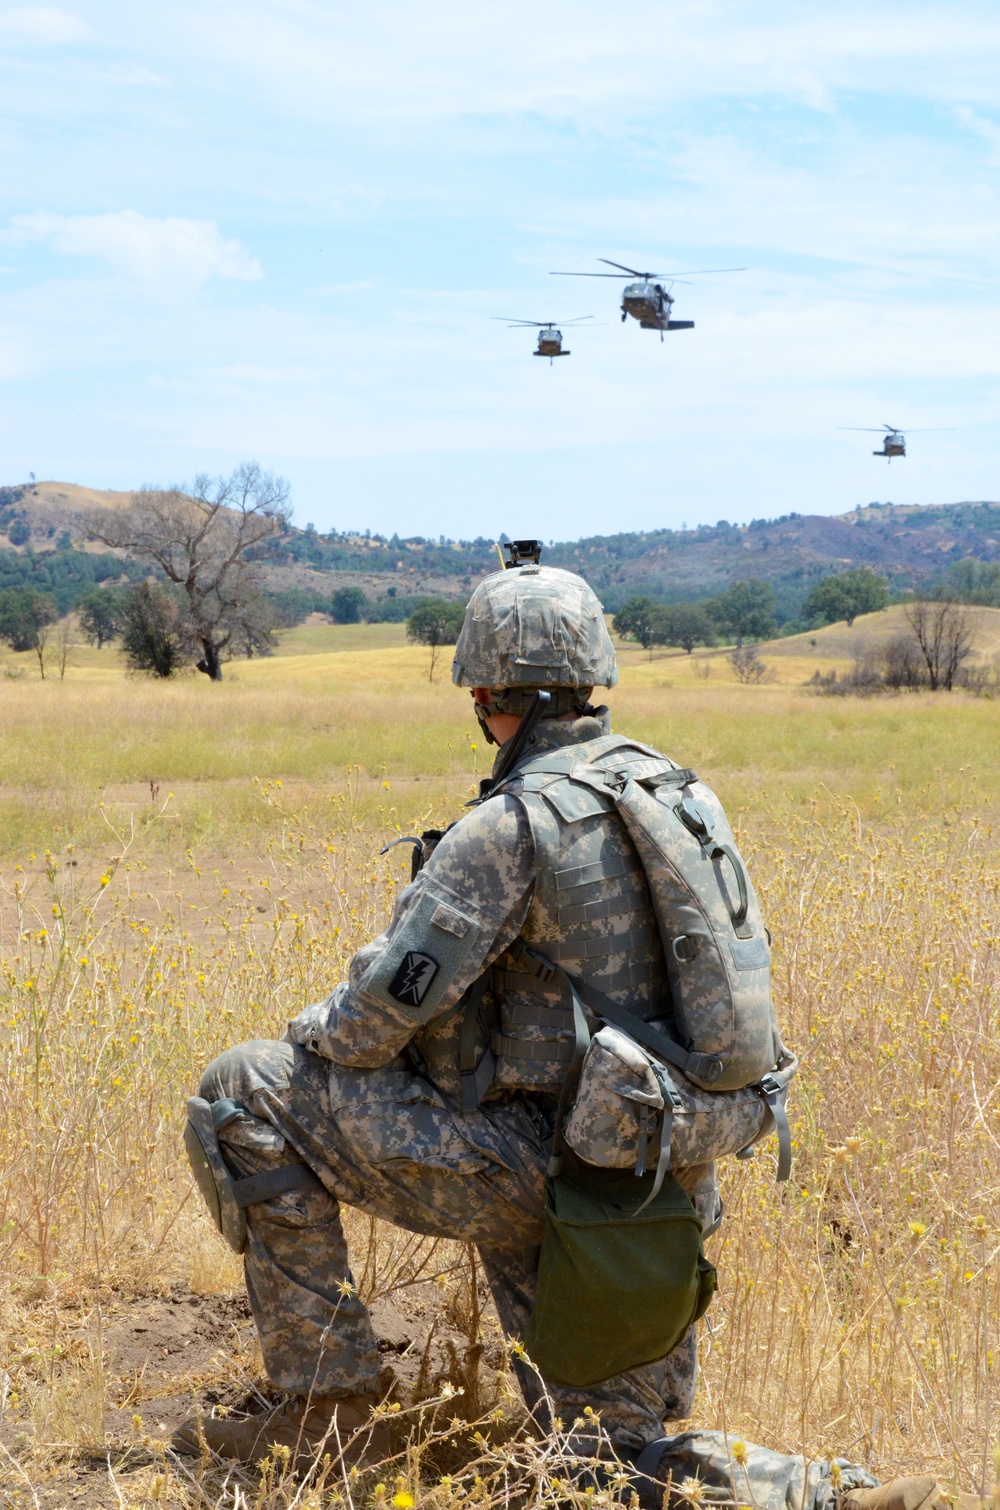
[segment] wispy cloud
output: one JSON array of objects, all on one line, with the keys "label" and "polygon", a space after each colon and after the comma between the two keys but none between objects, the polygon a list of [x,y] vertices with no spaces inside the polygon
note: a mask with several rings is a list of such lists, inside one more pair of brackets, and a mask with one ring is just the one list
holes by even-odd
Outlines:
[{"label": "wispy cloud", "polygon": [[47,241],[60,256],[97,258],[125,276],[146,283],[166,286],[199,284],[211,277],[251,282],[264,276],[259,261],[246,252],[238,240],[224,237],[213,222],[172,217],[154,218],[129,209],[101,215],[68,216],[42,211],[12,217],[5,239],[13,245]]},{"label": "wispy cloud", "polygon": [[76,15],[56,6],[16,6],[0,8],[0,37],[4,37],[45,44],[68,44],[86,39],[90,34],[89,27]]},{"label": "wispy cloud", "polygon": [[[66,0],[74,8],[0,7],[0,42],[12,63],[3,95],[6,231],[0,231],[0,449],[27,469],[126,486],[141,477],[221,469],[250,451],[292,477],[303,517],[386,528],[478,530],[483,512],[506,529],[566,535],[606,527],[610,508],[621,527],[853,506],[889,486],[896,501],[995,495],[1000,459],[1000,297],[993,268],[1000,231],[1000,15],[995,0],[829,0],[821,7],[766,0],[633,0],[619,15],[602,0],[378,0],[368,9],[309,0],[179,0],[155,8],[124,0]],[[750,272],[678,286],[676,314],[698,325],[665,341],[619,320],[616,284],[550,280],[549,268],[594,269],[601,255],[642,267],[750,266]],[[489,322],[500,315],[596,315],[555,368],[531,358],[532,339]],[[917,438],[905,465],[878,468],[865,441],[833,428],[887,419],[956,431]]]}]

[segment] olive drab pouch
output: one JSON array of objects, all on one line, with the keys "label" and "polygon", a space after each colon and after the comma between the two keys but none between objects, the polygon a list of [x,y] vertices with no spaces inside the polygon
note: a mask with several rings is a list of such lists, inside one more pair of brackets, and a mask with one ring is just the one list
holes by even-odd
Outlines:
[{"label": "olive drab pouch", "polygon": [[545,1380],[574,1387],[589,1387],[618,1373],[664,1357],[680,1342],[689,1326],[704,1313],[716,1288],[716,1270],[703,1256],[701,1224],[687,1195],[671,1176],[651,1198],[652,1176],[639,1181],[626,1172],[574,1169],[548,1178],[545,1200],[545,1230],[540,1253],[536,1298],[524,1340],[527,1353]]}]

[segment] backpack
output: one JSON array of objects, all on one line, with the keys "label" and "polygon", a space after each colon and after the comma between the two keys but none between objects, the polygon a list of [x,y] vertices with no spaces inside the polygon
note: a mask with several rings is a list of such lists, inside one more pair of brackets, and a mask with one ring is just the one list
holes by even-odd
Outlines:
[{"label": "backpack", "polygon": [[770,939],[736,842],[717,796],[691,771],[627,737],[608,736],[527,759],[498,788],[568,810],[566,786],[590,792],[604,807],[613,805],[626,827],[646,875],[666,964],[672,1019],[668,1031],[616,1004],[584,979],[575,979],[540,957],[574,1000],[607,1025],[591,1039],[577,1034],[577,1053],[568,1073],[560,1134],[586,1161],[604,1167],[645,1166],[651,1125],[658,1120],[663,1124],[657,1161],[661,1177],[670,1163],[672,1135],[676,1164],[703,1162],[727,1152],[743,1152],[776,1125],[779,1135],[778,1179],[787,1179],[792,1155],[784,1101],[798,1062],[781,1043],[770,991]]}]

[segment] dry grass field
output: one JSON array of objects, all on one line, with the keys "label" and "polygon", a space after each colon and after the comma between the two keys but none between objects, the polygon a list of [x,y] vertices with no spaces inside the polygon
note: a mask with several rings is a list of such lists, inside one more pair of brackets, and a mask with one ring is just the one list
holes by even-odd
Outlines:
[{"label": "dry grass field", "polygon": [[[215,1235],[193,1192],[180,1142],[183,1102],[209,1057],[239,1038],[281,1034],[286,1019],[341,978],[351,951],[386,921],[406,860],[376,853],[388,837],[455,816],[489,761],[463,693],[427,676],[428,651],[406,646],[400,627],[303,625],[272,659],[237,663],[220,686],[192,677],[157,685],[125,678],[115,652],[75,648],[63,680],[14,655],[0,665],[0,965],[4,1094],[0,1106],[0,1506],[313,1506],[335,1503],[440,1506],[514,1498],[531,1452],[519,1443],[502,1346],[466,1252],[352,1219],[355,1276],[374,1304],[400,1421],[401,1456],[377,1482],[299,1484],[276,1460],[262,1476],[182,1466],[164,1454],[164,1441],[195,1398],[235,1408],[265,1388],[236,1262]],[[721,1285],[704,1338],[696,1421],[810,1456],[847,1455],[886,1475],[931,1467],[958,1487],[993,1486],[1000,1360],[1000,1050],[998,1046],[1000,701],[963,694],[827,700],[802,689],[812,669],[847,665],[843,627],[763,649],[779,681],[738,687],[721,652],[691,657],[623,649],[621,684],[611,696],[617,727],[658,745],[713,782],[738,825],[775,939],[776,994],[785,1034],[804,1060],[792,1108],[797,1160],[790,1187],[775,1187],[771,1154],[724,1170],[727,1221],[712,1245]],[[984,617],[981,653],[993,656],[996,618]],[[536,1499],[556,1500],[550,1468]]]}]

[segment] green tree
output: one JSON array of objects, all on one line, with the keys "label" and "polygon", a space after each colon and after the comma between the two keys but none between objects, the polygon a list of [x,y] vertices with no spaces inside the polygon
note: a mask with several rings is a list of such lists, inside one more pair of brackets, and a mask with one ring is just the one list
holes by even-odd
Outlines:
[{"label": "green tree", "polygon": [[301,623],[314,611],[324,611],[326,607],[326,598],[315,592],[296,587],[291,587],[268,593],[267,597],[274,607],[279,625],[286,628],[293,627]]},{"label": "green tree", "polygon": [[353,624],[361,622],[369,600],[363,590],[356,586],[344,586],[334,590],[331,596],[329,614],[335,624]]},{"label": "green tree", "polygon": [[636,640],[643,648],[650,650],[654,642],[652,638],[652,628],[656,607],[650,598],[643,596],[629,598],[615,616],[612,623],[613,630],[623,638]]},{"label": "green tree", "polygon": [[96,644],[99,650],[118,635],[122,600],[121,593],[110,587],[94,587],[81,597],[78,604],[81,630],[88,641]]},{"label": "green tree", "polygon": [[966,558],[949,566],[944,586],[938,595],[956,601],[998,607],[1000,603],[1000,562],[985,563],[973,558]]},{"label": "green tree", "polygon": [[464,621],[465,605],[458,601],[452,601],[437,597],[422,599],[407,619],[407,639],[428,646],[431,650],[429,680],[433,681],[438,652],[442,646],[455,644]]},{"label": "green tree", "polygon": [[744,639],[757,640],[770,639],[776,632],[777,626],[774,614],[776,596],[770,584],[757,579],[735,581],[726,591],[705,603],[706,611],[722,632],[734,636],[738,648],[742,648]]},{"label": "green tree", "polygon": [[808,619],[831,623],[845,620],[850,628],[858,615],[879,611],[888,604],[889,592],[887,579],[866,566],[823,578],[810,592],[802,607],[803,616]]},{"label": "green tree", "polygon": [[661,606],[656,608],[651,617],[651,635],[653,643],[683,648],[690,655],[697,644],[709,645],[713,643],[715,636],[712,622],[702,606],[698,604],[679,604],[672,606]]},{"label": "green tree", "polygon": [[186,649],[187,636],[177,601],[163,586],[154,582],[142,581],[123,594],[120,617],[122,644],[130,669],[162,678],[170,678],[189,658]]},{"label": "green tree", "polygon": [[14,651],[38,650],[40,641],[49,626],[55,622],[58,616],[56,606],[52,598],[28,588],[12,588],[0,593],[0,638],[6,641]]}]

